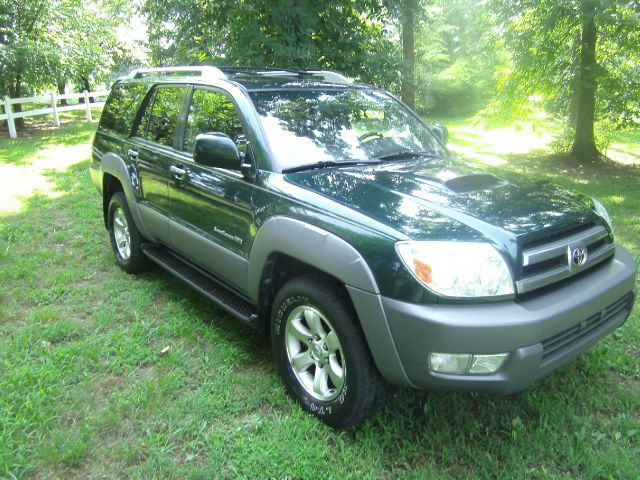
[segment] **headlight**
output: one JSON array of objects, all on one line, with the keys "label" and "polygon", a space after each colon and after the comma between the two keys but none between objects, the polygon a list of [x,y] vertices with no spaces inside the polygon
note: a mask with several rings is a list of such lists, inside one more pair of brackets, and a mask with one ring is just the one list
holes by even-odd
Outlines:
[{"label": "headlight", "polygon": [[417,279],[425,286],[440,295],[452,297],[481,297],[514,295],[514,286],[510,271],[504,259],[492,245],[485,243],[455,242],[435,241],[412,242],[408,241],[396,243],[396,249],[404,264],[413,275]]},{"label": "headlight", "polygon": [[604,206],[600,202],[594,198],[591,199],[593,203],[595,212],[606,222],[610,229],[612,233],[614,232],[613,223],[611,218],[608,212]]}]

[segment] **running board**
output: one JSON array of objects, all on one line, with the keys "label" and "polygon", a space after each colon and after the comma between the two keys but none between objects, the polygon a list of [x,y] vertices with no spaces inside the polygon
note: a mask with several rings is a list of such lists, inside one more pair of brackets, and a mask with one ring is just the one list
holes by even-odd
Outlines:
[{"label": "running board", "polygon": [[252,304],[217,281],[181,259],[164,248],[156,245],[142,245],[143,252],[148,258],[180,279],[228,312],[247,324],[257,327],[257,318],[256,309]]}]

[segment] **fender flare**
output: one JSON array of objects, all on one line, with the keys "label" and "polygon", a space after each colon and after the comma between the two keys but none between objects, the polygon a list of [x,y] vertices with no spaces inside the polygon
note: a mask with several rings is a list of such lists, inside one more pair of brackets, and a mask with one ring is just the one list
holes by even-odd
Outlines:
[{"label": "fender flare", "polygon": [[352,301],[371,353],[380,373],[391,383],[409,386],[413,386],[406,374],[395,345],[382,305],[380,292],[376,281],[367,263],[353,246],[336,235],[304,222],[289,217],[277,216],[269,219],[259,229],[253,242],[248,265],[248,294],[253,301],[258,303],[259,290],[264,266],[272,253],[280,253],[291,257],[335,277],[344,284]]},{"label": "fender flare", "polygon": [[[101,159],[101,167],[103,175],[102,182],[103,182],[102,189],[104,193],[104,173],[107,173],[118,179],[122,186],[127,202],[130,211],[137,228],[143,237],[151,240],[154,238],[149,233],[145,226],[139,211],[136,200],[136,196],[133,185],[134,181],[123,159],[119,156],[111,152],[107,152]],[[135,180],[137,184],[137,175]]]},{"label": "fender flare", "polygon": [[293,218],[281,216],[277,216],[269,219],[261,226],[256,235],[253,242],[248,265],[248,295],[257,303],[263,267],[266,263],[269,256],[274,253],[282,253],[338,278],[343,283],[371,293],[379,294],[379,290],[373,275],[365,261],[355,249],[346,241],[331,233]]}]

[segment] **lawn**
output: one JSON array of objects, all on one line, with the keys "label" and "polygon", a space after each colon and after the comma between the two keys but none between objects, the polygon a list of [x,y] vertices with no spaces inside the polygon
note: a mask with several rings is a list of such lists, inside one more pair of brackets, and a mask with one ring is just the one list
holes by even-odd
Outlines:
[{"label": "lawn", "polygon": [[[640,329],[637,309],[627,323],[586,354],[520,394],[503,397],[399,389],[390,405],[379,415],[350,432],[334,431],[300,410],[286,394],[273,366],[268,342],[159,269],[140,276],[129,276],[116,267],[101,217],[101,200],[88,176],[90,141],[96,123],[70,122],[56,130],[33,130],[30,137],[0,142],[0,478],[275,478],[279,479],[370,478],[636,478],[640,469]],[[640,169],[633,166],[640,144],[637,136],[618,137],[618,150],[625,154],[625,163],[575,166],[550,153],[548,132],[537,135],[525,126],[487,129],[457,121],[451,123],[452,150],[472,155],[472,160],[496,172],[515,171],[543,177],[600,198],[615,218],[617,239],[640,257]]]}]

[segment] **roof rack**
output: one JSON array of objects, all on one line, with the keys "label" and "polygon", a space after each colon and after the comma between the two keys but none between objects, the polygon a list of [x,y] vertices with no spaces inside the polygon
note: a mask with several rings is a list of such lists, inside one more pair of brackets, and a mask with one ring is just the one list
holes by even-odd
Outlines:
[{"label": "roof rack", "polygon": [[343,75],[336,72],[324,70],[305,70],[285,68],[275,67],[233,67],[218,67],[224,73],[232,73],[248,75],[263,76],[284,76],[311,77],[320,77],[322,81],[340,84],[349,84],[354,83],[350,79]]},{"label": "roof rack", "polygon": [[184,67],[171,67],[149,68],[145,68],[134,70],[129,74],[128,78],[142,78],[146,76],[167,74],[168,75],[190,75],[213,79],[226,79],[227,77],[221,69],[211,66],[186,66]]},{"label": "roof rack", "polygon": [[137,79],[155,75],[172,75],[177,76],[186,75],[199,76],[206,79],[228,79],[227,73],[233,73],[242,75],[269,76],[273,77],[284,76],[294,76],[302,78],[309,77],[318,77],[323,81],[338,84],[349,84],[354,83],[350,79],[343,75],[336,72],[325,70],[304,70],[274,67],[236,67],[232,66],[228,67],[224,66],[219,67],[209,66],[186,66],[180,67],[141,68],[133,71],[125,78]]}]

